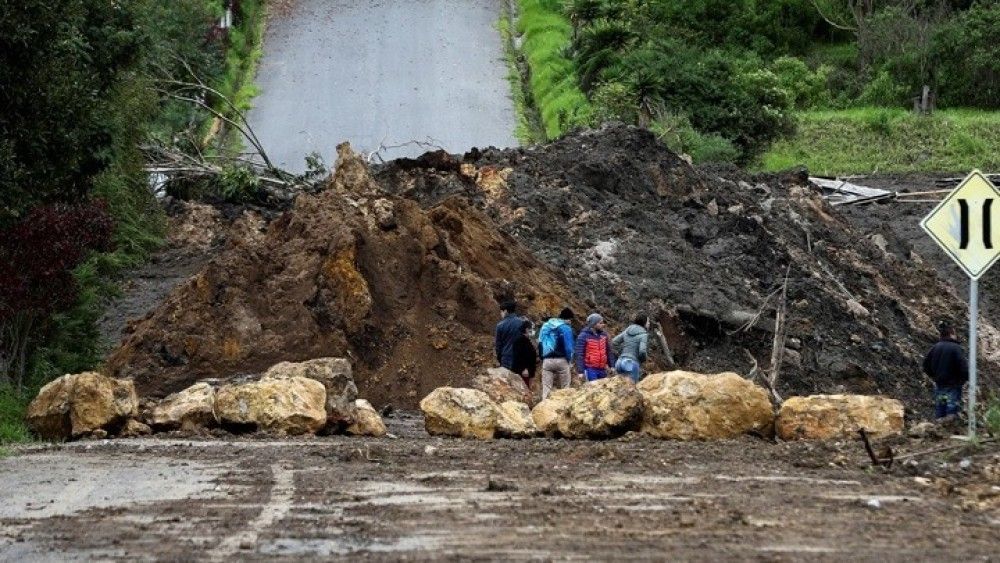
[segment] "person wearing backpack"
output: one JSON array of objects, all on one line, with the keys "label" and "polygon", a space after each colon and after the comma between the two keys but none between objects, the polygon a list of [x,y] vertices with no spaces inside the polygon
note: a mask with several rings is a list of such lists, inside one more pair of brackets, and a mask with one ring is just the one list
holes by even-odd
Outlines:
[{"label": "person wearing backpack", "polygon": [[539,333],[539,351],[542,358],[542,400],[546,399],[554,387],[561,389],[570,387],[572,381],[571,366],[573,361],[574,345],[573,330],[569,323],[575,316],[572,310],[564,308],[558,317],[549,319],[544,323]]},{"label": "person wearing backpack", "polygon": [[577,338],[575,353],[578,371],[585,375],[587,382],[606,378],[608,368],[614,366],[614,359],[610,341],[605,330],[606,326],[602,315],[595,313],[588,316],[586,325]]},{"label": "person wearing backpack", "polygon": [[612,340],[612,350],[621,350],[615,365],[615,371],[620,374],[627,375],[636,383],[641,379],[641,364],[646,361],[648,350],[648,315],[640,314],[634,319],[632,324]]}]

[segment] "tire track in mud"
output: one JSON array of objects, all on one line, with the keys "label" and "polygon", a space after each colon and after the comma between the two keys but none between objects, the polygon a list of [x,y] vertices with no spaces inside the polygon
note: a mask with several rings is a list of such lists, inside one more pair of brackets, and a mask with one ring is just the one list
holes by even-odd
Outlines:
[{"label": "tire track in mud", "polygon": [[280,463],[276,463],[271,466],[272,478],[273,483],[271,488],[268,502],[263,506],[258,516],[248,524],[246,528],[222,540],[220,544],[210,552],[208,559],[212,561],[228,560],[234,556],[241,550],[251,545],[255,545],[261,532],[270,528],[277,522],[283,519],[291,511],[294,495],[294,472]]}]

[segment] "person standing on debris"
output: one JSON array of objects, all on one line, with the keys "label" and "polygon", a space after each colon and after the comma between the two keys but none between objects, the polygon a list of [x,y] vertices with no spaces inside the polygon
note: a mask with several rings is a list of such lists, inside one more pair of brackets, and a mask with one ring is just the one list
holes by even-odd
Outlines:
[{"label": "person standing on debris", "polygon": [[612,341],[612,348],[616,351],[621,350],[615,365],[615,369],[618,374],[628,375],[636,384],[641,378],[641,364],[646,361],[648,349],[648,317],[644,313],[635,317],[632,324],[619,334]]},{"label": "person standing on debris", "polygon": [[934,396],[936,415],[938,419],[957,416],[961,406],[962,387],[968,379],[969,366],[963,348],[958,344],[955,330],[948,322],[941,322],[939,328],[940,339],[929,352],[923,362],[923,372],[933,380],[935,385]]},{"label": "person standing on debris", "polygon": [[588,381],[606,378],[608,368],[614,366],[614,359],[610,341],[605,330],[606,326],[603,318],[600,314],[594,313],[587,317],[586,325],[577,338],[575,353],[578,371],[584,375]]},{"label": "person standing on debris", "polygon": [[502,320],[495,327],[495,350],[496,358],[500,365],[509,370],[514,371],[514,344],[521,334],[521,326],[524,320],[516,315],[517,303],[513,300],[504,300],[500,306]]},{"label": "person standing on debris", "polygon": [[522,378],[526,386],[530,390],[532,381],[535,376],[538,358],[535,347],[532,343],[531,338],[534,334],[534,323],[529,320],[523,320],[521,326],[521,332],[519,336],[515,341],[513,345],[513,366],[512,371]]},{"label": "person standing on debris", "polygon": [[572,328],[569,323],[576,317],[570,308],[564,308],[558,317],[547,320],[541,328],[539,335],[539,351],[542,358],[542,400],[546,399],[554,387],[560,389],[568,388],[571,384],[571,366],[573,361],[574,347],[574,337]]}]

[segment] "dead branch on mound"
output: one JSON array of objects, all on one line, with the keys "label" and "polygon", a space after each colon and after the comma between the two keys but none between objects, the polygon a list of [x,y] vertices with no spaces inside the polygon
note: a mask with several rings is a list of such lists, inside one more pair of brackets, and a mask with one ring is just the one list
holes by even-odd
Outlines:
[{"label": "dead branch on mound", "polygon": [[384,145],[387,137],[383,137],[377,148],[366,155],[365,161],[370,164],[376,156],[380,163],[386,163],[381,154],[383,151],[411,146],[416,146],[430,150],[432,149],[445,151],[438,141],[428,136],[424,141],[412,140],[396,145]]},{"label": "dead branch on mound", "polygon": [[781,404],[783,400],[776,390],[776,385],[779,375],[781,366],[784,359],[785,343],[787,332],[787,289],[791,265],[787,265],[783,285],[781,289],[781,298],[775,316],[775,328],[770,362],[771,362],[769,373],[766,379],[770,391],[777,404]]},{"label": "dead branch on mound", "polygon": [[892,449],[886,445],[878,455],[874,452],[867,433],[864,428],[859,428],[858,431],[866,451],[874,466],[882,466],[888,469],[892,466],[894,459]]},{"label": "dead branch on mound", "polygon": [[667,368],[673,368],[677,366],[671,350],[667,342],[661,323],[657,320],[654,331],[664,352],[665,357],[667,361]]}]

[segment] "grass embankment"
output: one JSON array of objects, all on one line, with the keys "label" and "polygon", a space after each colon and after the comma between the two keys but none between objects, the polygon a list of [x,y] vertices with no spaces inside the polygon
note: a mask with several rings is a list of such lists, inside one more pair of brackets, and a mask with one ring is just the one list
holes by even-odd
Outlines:
[{"label": "grass embankment", "polygon": [[539,119],[538,113],[530,102],[521,66],[524,62],[520,57],[516,48],[513,27],[512,15],[509,6],[505,4],[497,25],[503,46],[505,63],[507,67],[507,79],[509,83],[517,122],[514,131],[515,136],[522,145],[530,145],[546,141]]},{"label": "grass embankment", "polygon": [[812,174],[824,175],[853,174],[885,172],[963,172],[976,168],[992,171],[1000,169],[1000,112],[968,110],[940,110],[929,116],[919,116],[903,109],[860,108],[856,109],[804,112],[798,116],[798,132],[794,137],[775,143],[761,159],[760,168],[771,172],[804,164]]},{"label": "grass embankment", "polygon": [[[261,92],[255,83],[255,77],[258,65],[263,53],[263,46],[267,9],[265,0],[243,0],[239,5],[240,13],[235,15],[235,25],[228,30],[227,43],[222,73],[214,87],[221,94],[231,101],[240,112],[248,112],[252,106],[252,99]],[[222,144],[230,148],[242,146],[242,135],[233,128],[229,128]],[[232,119],[236,118],[234,110],[220,99],[213,104],[215,110]],[[206,141],[211,141],[218,127],[214,119],[205,125]]]},{"label": "grass embankment", "polygon": [[572,25],[562,13],[560,0],[518,0],[519,11],[516,31],[523,37],[521,51],[527,66],[530,101],[541,117],[542,127],[546,139],[555,139],[575,127],[588,124],[592,111],[589,101],[581,89],[573,61],[566,56],[566,48],[571,43]]}]

